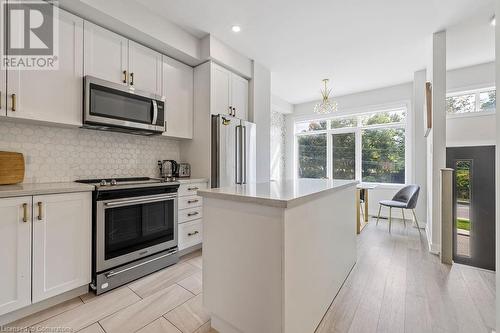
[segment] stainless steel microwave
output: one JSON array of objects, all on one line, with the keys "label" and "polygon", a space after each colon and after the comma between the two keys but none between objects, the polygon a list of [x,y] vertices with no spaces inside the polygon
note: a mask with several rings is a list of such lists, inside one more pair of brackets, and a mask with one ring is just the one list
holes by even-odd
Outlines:
[{"label": "stainless steel microwave", "polygon": [[160,134],[165,131],[165,104],[161,99],[161,97],[151,93],[140,91],[132,87],[103,80],[87,75],[84,79],[84,96],[83,127],[104,130],[118,131],[142,135],[151,135]]}]

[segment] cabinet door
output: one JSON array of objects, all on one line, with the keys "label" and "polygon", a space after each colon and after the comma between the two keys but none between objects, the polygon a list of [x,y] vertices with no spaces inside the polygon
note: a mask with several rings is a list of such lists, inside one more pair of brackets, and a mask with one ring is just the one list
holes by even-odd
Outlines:
[{"label": "cabinet door", "polygon": [[[7,100],[8,108],[7,115],[10,117],[28,119],[77,126],[82,126],[83,62],[83,20],[63,10],[59,10],[59,42],[58,68],[51,70],[8,70],[8,96]],[[13,107],[15,97],[15,108]]]},{"label": "cabinet door", "polygon": [[211,114],[230,114],[230,109],[231,103],[230,99],[231,93],[231,72],[220,66],[215,64],[212,64],[211,101],[212,101],[211,108]]},{"label": "cabinet door", "polygon": [[129,84],[139,90],[156,94],[160,97],[162,95],[161,88],[161,76],[162,56],[160,53],[129,40],[129,69],[130,73],[129,80]]},{"label": "cabinet door", "polygon": [[87,21],[84,21],[84,74],[89,75],[112,82],[127,85],[128,83],[128,40],[121,36]]},{"label": "cabinet door", "polygon": [[248,120],[248,87],[249,85],[247,80],[235,74],[231,74],[231,105],[234,109],[234,115],[238,118]]},{"label": "cabinet door", "polygon": [[49,298],[89,283],[91,279],[91,192],[33,196],[33,278],[32,293],[33,303]]},{"label": "cabinet door", "polygon": [[164,135],[171,137],[192,139],[193,133],[193,85],[194,73],[193,68],[163,55],[163,97],[165,98],[166,112],[166,131]]},{"label": "cabinet door", "polygon": [[0,69],[0,116],[6,116],[7,114],[7,108],[6,103],[7,99],[6,82],[6,70],[2,69]]},{"label": "cabinet door", "polygon": [[0,280],[0,315],[7,313],[28,305],[31,303],[31,209],[32,197],[17,197],[15,198],[0,199],[0,265],[1,269]]}]

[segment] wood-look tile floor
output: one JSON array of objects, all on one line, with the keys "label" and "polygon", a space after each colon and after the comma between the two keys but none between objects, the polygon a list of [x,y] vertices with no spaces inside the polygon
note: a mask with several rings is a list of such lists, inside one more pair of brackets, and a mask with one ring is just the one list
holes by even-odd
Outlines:
[{"label": "wood-look tile floor", "polygon": [[358,237],[358,261],[318,327],[315,333],[352,332],[360,333],[369,332],[417,332],[421,333],[442,332],[462,332],[467,333],[486,332],[491,333],[495,325],[495,273],[457,264],[452,266],[441,264],[439,257],[428,252],[428,245],[424,229],[420,236],[418,230],[408,225],[405,229],[401,222],[393,222],[391,235],[389,234],[387,220],[380,220],[378,227],[373,218]]},{"label": "wood-look tile floor", "polygon": [[207,333],[217,332],[210,327],[210,319],[202,304],[202,269],[201,250],[181,258],[179,263],[138,280],[127,285],[99,296],[89,293],[34,314],[7,325],[5,329],[14,328],[34,332],[70,332],[93,333],[125,333],[129,332],[148,333]]},{"label": "wood-look tile floor", "polygon": [[[399,223],[393,223],[392,234],[387,232],[387,221],[381,221],[377,228],[373,220],[365,228],[358,239],[358,261],[318,327],[315,333],[402,332],[462,332],[466,333],[491,332],[495,322],[495,273],[459,265],[448,266],[441,264],[438,257],[429,253],[424,231],[419,237],[418,231],[410,226],[405,228]],[[28,328],[35,332],[54,332],[50,327],[70,328],[64,332],[100,333],[129,332],[152,333],[200,333],[215,332],[210,326],[209,317],[202,305],[202,267],[201,252],[198,251],[181,259],[180,263],[133,282],[128,285],[97,297],[90,293],[22,319],[8,325],[12,327]]]}]

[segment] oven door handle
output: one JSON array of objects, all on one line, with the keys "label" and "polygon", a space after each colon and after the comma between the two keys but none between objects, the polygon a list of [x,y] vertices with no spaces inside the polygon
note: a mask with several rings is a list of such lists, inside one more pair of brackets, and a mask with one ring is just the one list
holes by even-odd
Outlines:
[{"label": "oven door handle", "polygon": [[172,250],[170,251],[164,255],[151,259],[146,261],[118,271],[111,271],[105,274],[106,278],[109,278],[114,276],[139,267],[150,263],[166,257],[178,252],[177,250]]},{"label": "oven door handle", "polygon": [[170,195],[172,196],[167,196],[153,197],[147,198],[133,199],[121,200],[103,203],[107,207],[111,207],[124,206],[132,204],[149,203],[176,199],[178,195]]}]

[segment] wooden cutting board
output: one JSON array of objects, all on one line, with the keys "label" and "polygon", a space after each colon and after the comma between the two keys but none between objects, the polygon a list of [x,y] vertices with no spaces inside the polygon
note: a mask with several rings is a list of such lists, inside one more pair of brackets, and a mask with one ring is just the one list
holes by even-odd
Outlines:
[{"label": "wooden cutting board", "polygon": [[24,179],[25,167],[24,156],[20,153],[0,151],[0,185],[13,184],[21,183]]}]

